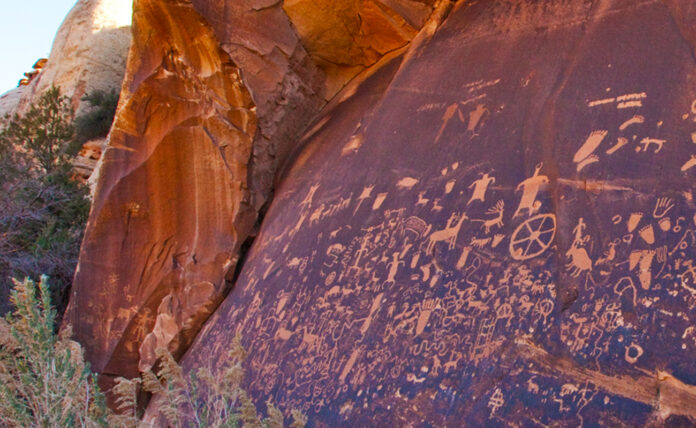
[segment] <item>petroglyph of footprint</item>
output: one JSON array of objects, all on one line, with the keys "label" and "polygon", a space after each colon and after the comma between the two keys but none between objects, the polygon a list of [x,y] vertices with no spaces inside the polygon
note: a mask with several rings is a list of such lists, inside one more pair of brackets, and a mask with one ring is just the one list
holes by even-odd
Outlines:
[{"label": "petroglyph of footprint", "polygon": [[627,222],[627,228],[629,233],[631,233],[635,230],[643,216],[643,213],[639,212],[637,213],[632,213]]},{"label": "petroglyph of footprint", "polygon": [[619,137],[617,140],[617,143],[606,151],[607,154],[611,155],[627,144],[628,144],[629,140],[623,137]]},{"label": "petroglyph of footprint", "polygon": [[652,225],[647,225],[639,230],[639,235],[646,243],[650,244],[654,244],[655,241],[654,230]]},{"label": "petroglyph of footprint", "polygon": [[585,142],[576,153],[573,159],[574,163],[579,163],[584,160],[597,149],[608,133],[608,131],[604,130],[599,130],[597,131],[593,131],[588,137]]},{"label": "petroglyph of footprint", "polygon": [[622,124],[619,128],[622,131],[634,124],[644,123],[645,121],[645,117],[641,115],[636,115],[629,119]]},{"label": "petroglyph of footprint", "polygon": [[599,157],[597,155],[591,154],[586,158],[579,163],[577,165],[577,170],[578,172],[582,170],[585,167],[593,163],[595,163],[599,161]]}]

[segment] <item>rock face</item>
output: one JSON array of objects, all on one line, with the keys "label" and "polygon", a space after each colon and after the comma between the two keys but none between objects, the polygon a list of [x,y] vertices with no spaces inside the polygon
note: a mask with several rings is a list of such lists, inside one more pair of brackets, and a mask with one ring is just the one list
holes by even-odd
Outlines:
[{"label": "rock face", "polygon": [[[687,425],[696,423],[696,368],[691,357],[696,347],[693,307],[696,303],[696,208],[692,185],[696,168],[696,6],[689,0],[539,0],[496,0],[472,2],[365,1],[327,2],[136,0],[132,44],[119,115],[106,152],[67,317],[102,377],[132,375],[152,364],[154,348],[165,345],[191,369],[223,360],[237,331],[248,351],[246,386],[258,405],[270,398],[284,410],[304,410],[313,426]],[[252,247],[235,276],[241,248],[273,191],[274,196]]]},{"label": "rock face", "polygon": [[[247,233],[255,221],[245,203],[248,199],[247,179],[252,140],[257,124],[253,103],[236,67],[221,48],[213,33],[190,4],[166,4],[141,0],[133,24],[135,38],[130,53],[129,66],[132,71],[123,87],[121,111],[114,126],[106,153],[74,287],[75,293],[66,317],[79,329],[78,337],[86,334],[98,339],[90,350],[99,371],[120,373],[119,361],[110,361],[109,347],[117,347],[120,359],[137,362],[142,354],[141,368],[151,364],[155,348],[182,341],[185,330],[201,323],[222,296],[226,275],[235,263],[236,252],[241,244],[238,235]],[[147,35],[153,28],[169,36],[158,48]],[[106,281],[103,287],[93,287],[94,280]]]},{"label": "rock face", "polygon": [[[55,86],[61,87],[61,93],[70,98],[72,106],[77,114],[83,113],[88,106],[81,98],[86,94],[98,90],[107,92],[120,89],[125,73],[126,59],[131,40],[131,32],[132,0],[79,0],[67,16],[56,35],[48,62],[44,59],[38,62],[30,83],[7,92],[0,97],[0,118],[15,113],[24,114],[48,87]],[[90,152],[85,156],[81,153],[76,159],[76,172],[86,178],[93,174],[97,163],[92,154],[101,151],[106,141],[102,138],[86,150]],[[94,181],[96,176],[89,180]]]},{"label": "rock face", "polygon": [[0,96],[0,118],[4,118],[8,114],[10,115],[15,112],[19,104],[26,87],[19,87],[5,93]]},{"label": "rock face", "polygon": [[42,71],[23,92],[19,108],[21,112],[42,93],[52,85],[61,87],[62,93],[71,98],[73,106],[78,112],[82,109],[81,98],[87,93],[97,90],[109,91],[120,88],[125,70],[125,62],[131,37],[130,30],[132,4],[131,0],[79,0],[73,8],[57,32],[49,59]]},{"label": "rock face", "polygon": [[[298,136],[329,98],[329,88],[337,85],[306,47],[280,2],[250,0],[229,2],[137,0],[134,7],[133,36],[119,112],[106,151],[66,318],[74,326],[76,337],[86,345],[87,354],[104,379],[112,375],[133,375],[152,364],[156,347],[166,346],[177,355],[185,351],[204,321],[220,303],[231,283],[243,243],[256,233],[253,227],[273,190],[273,178],[280,164],[297,145]],[[381,53],[371,53],[366,61],[356,54],[348,60],[361,63],[340,75],[342,80],[379,59]],[[375,41],[383,34],[391,39],[394,27],[374,30]],[[408,40],[404,38],[388,46],[404,46]],[[294,14],[296,20],[311,10]],[[346,14],[362,13],[357,9],[349,9]]]},{"label": "rock face", "polygon": [[504,426],[508,425],[615,426],[684,426],[696,423],[695,317],[696,289],[693,182],[696,171],[696,92],[694,46],[696,7],[689,1],[498,1],[459,3],[433,35],[383,67],[324,112],[289,165],[235,287],[204,328],[183,359],[188,369],[223,359],[236,331],[248,351],[247,387],[259,405],[270,397],[285,410],[295,407],[306,412],[313,426]]},{"label": "rock face", "polygon": [[326,72],[328,91],[331,96],[359,72],[373,65],[386,54],[403,47],[412,39],[430,15],[434,0],[409,0],[405,1],[385,0],[350,0],[338,2],[327,0],[285,0],[282,8],[288,15],[306,47],[320,68]]}]

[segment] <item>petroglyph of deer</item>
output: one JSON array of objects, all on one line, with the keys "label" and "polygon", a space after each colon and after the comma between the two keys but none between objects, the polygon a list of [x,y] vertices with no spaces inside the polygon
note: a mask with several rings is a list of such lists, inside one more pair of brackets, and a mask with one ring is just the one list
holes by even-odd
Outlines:
[{"label": "petroglyph of deer", "polygon": [[504,202],[503,200],[499,200],[494,206],[486,211],[486,214],[495,215],[495,217],[488,219],[472,219],[471,222],[481,222],[482,226],[485,230],[485,233],[489,233],[491,228],[495,226],[499,228],[503,226]]},{"label": "petroglyph of deer", "polygon": [[[450,250],[454,249],[458,235],[464,220],[468,218],[465,213],[460,214],[454,213],[449,218],[447,225],[444,229],[433,232],[429,237],[429,241],[426,250],[427,254],[432,254],[436,243],[444,241],[448,242],[448,249]],[[456,221],[456,224],[452,224]]]}]

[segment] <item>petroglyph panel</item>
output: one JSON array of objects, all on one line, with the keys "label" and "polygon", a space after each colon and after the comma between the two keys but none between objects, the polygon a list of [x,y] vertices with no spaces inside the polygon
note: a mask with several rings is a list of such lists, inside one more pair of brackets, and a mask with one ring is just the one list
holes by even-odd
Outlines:
[{"label": "petroglyph panel", "polygon": [[[234,331],[240,332],[248,352],[249,390],[259,404],[271,397],[284,410],[299,408],[309,416],[312,426],[639,426],[651,423],[681,425],[695,423],[696,345],[696,207],[694,200],[696,109],[695,63],[692,53],[663,2],[606,1],[568,19],[569,2],[547,0],[498,23],[496,15],[506,2],[493,1],[457,6],[439,30],[402,64],[394,61],[364,82],[351,98],[328,112],[321,128],[309,138],[284,177],[236,286],[183,360],[188,367],[223,358]],[[480,35],[473,21],[491,18],[501,33]],[[359,127],[362,142],[346,151]]]}]

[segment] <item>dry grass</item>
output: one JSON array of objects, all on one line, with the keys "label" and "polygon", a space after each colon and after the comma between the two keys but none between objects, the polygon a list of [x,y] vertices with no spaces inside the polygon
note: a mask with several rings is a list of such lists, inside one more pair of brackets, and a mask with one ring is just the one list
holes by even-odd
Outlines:
[{"label": "dry grass", "polygon": [[[186,376],[181,367],[167,350],[161,349],[157,351],[159,366],[156,372],[148,371],[137,381],[120,378],[115,389],[119,392],[119,411],[130,416],[131,424],[135,421],[137,404],[133,398],[140,386],[154,395],[153,407],[158,410],[149,419],[149,424],[177,427],[207,427],[222,428],[239,426],[253,428],[280,428],[284,426],[284,414],[270,402],[266,403],[268,416],[262,419],[251,399],[242,386],[244,375],[242,364],[246,357],[246,353],[237,335],[228,354],[227,364],[215,372],[208,367],[200,368]],[[301,412],[293,411],[291,428],[303,428],[308,420]]]},{"label": "dry grass", "polygon": [[15,312],[5,320],[0,320],[0,425],[31,427],[79,426],[84,427],[107,426],[107,411],[103,396],[96,386],[95,378],[84,361],[81,346],[70,339],[70,330],[66,329],[59,335],[55,334],[55,313],[50,304],[49,289],[45,276],[37,285],[28,279],[22,282],[16,281],[11,297]]},{"label": "dry grass", "polygon": [[[112,391],[116,397],[117,414],[108,409],[103,395],[96,385],[96,377],[85,362],[81,346],[70,338],[70,329],[66,328],[59,334],[55,333],[56,313],[51,306],[49,289],[45,275],[37,285],[30,280],[15,281],[11,299],[16,310],[4,320],[0,318],[0,426],[17,427],[132,427],[158,426],[183,427],[223,427],[278,428],[284,426],[284,414],[271,403],[267,403],[267,418],[261,419],[251,399],[241,386],[244,376],[242,365],[246,355],[239,338],[235,338],[226,366],[215,372],[208,368],[201,368],[187,376],[169,352],[163,349],[158,350],[158,370],[145,372],[139,379],[119,378]],[[140,388],[153,394],[152,414],[148,413],[146,420],[140,419],[141,404],[138,400]],[[304,427],[308,419],[301,413],[293,410],[291,428]]]}]

